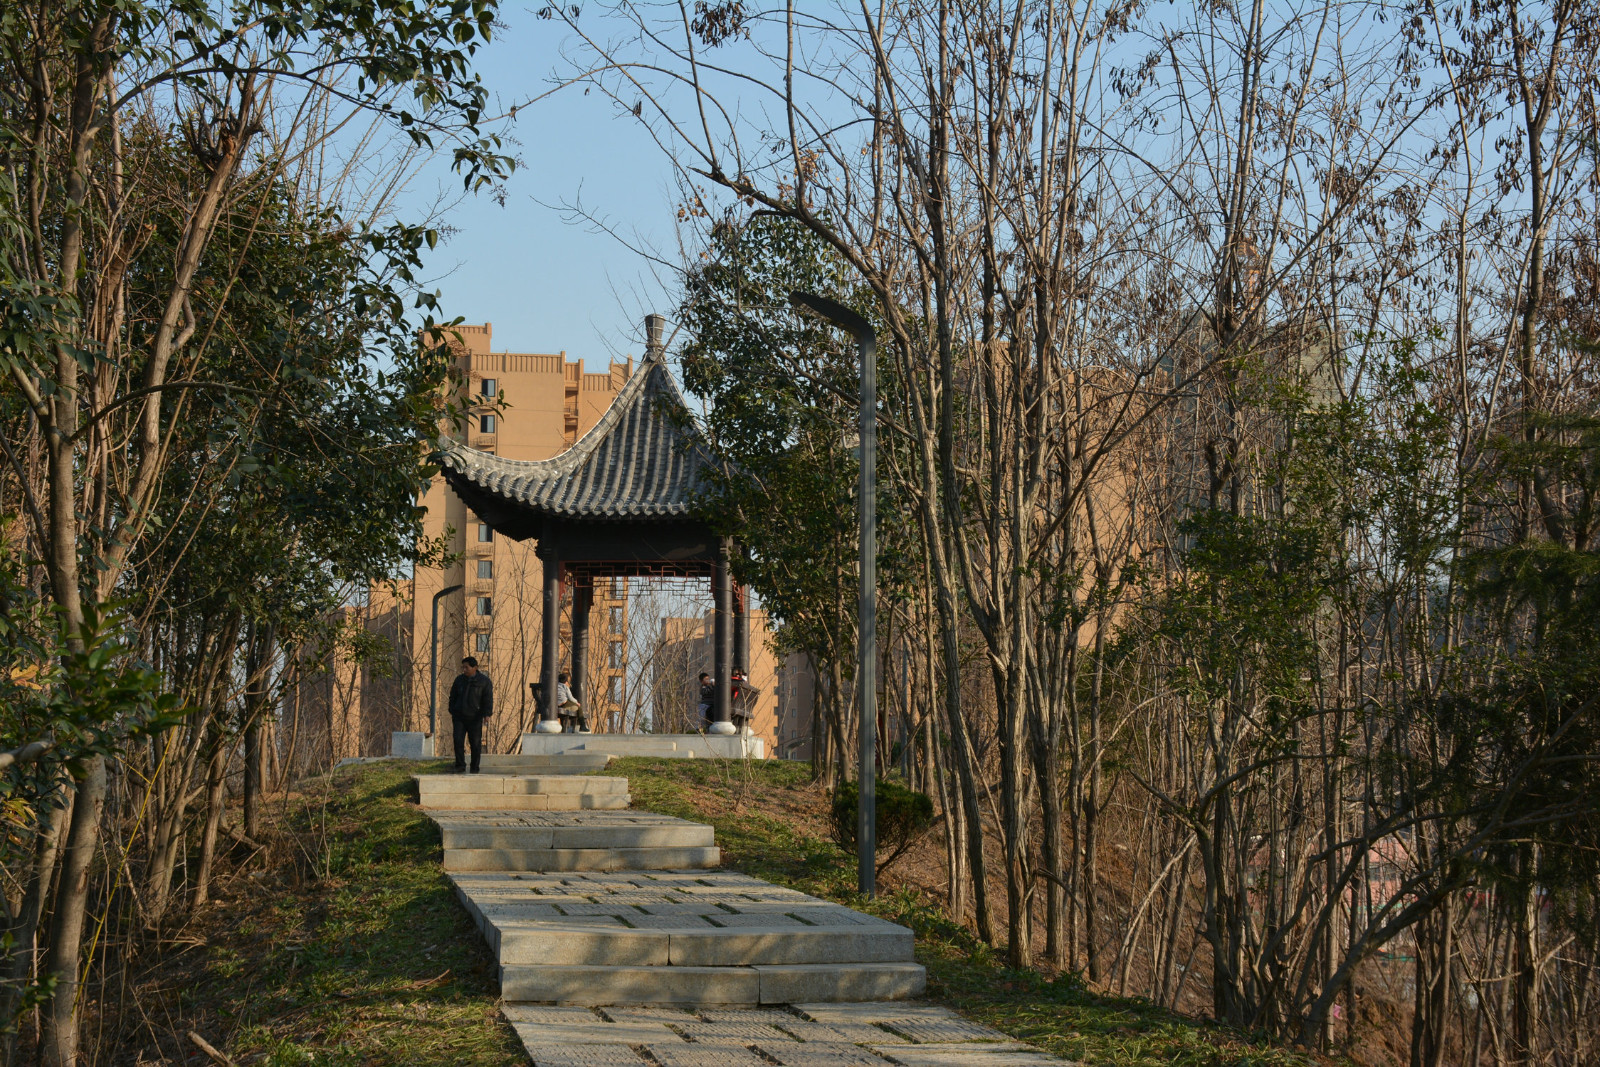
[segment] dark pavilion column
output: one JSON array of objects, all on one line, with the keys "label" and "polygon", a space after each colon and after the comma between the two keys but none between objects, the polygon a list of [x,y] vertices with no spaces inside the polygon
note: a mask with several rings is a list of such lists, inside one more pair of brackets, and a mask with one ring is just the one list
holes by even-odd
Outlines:
[{"label": "dark pavilion column", "polygon": [[[749,672],[749,617],[747,600],[748,590],[740,583],[733,583],[732,590],[733,622],[732,649],[732,670],[744,679],[743,686],[747,687],[750,683]],[[749,722],[746,718],[742,723],[736,722],[736,728],[749,728]]]},{"label": "dark pavilion column", "polygon": [[541,642],[541,678],[543,693],[540,709],[540,720],[535,728],[538,733],[559,733],[561,728],[557,718],[556,701],[556,679],[559,657],[560,593],[560,562],[553,546],[542,540],[537,551],[542,567],[543,612]]},{"label": "dark pavilion column", "polygon": [[733,620],[734,624],[733,639],[732,666],[734,672],[749,680],[750,658],[749,642],[750,638],[750,623],[748,609],[748,589],[741,583],[734,582],[732,586]]},{"label": "dark pavilion column", "polygon": [[713,676],[715,691],[713,706],[713,721],[708,729],[711,734],[729,735],[737,732],[731,720],[732,702],[731,669],[732,651],[732,593],[729,566],[731,539],[723,536],[719,542],[716,559],[713,565],[713,596],[714,602],[713,625],[714,659]]},{"label": "dark pavilion column", "polygon": [[592,577],[574,584],[571,659],[571,686],[575,699],[587,709],[586,683],[590,617],[594,593]]}]

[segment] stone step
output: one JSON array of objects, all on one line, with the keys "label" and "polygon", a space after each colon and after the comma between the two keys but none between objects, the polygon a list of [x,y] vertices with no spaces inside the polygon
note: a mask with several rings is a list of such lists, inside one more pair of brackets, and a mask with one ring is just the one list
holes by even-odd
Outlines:
[{"label": "stone step", "polygon": [[480,772],[487,774],[585,774],[604,769],[612,757],[604,751],[580,751],[542,753],[486,754],[480,758]]},{"label": "stone step", "polygon": [[520,851],[673,848],[714,846],[714,828],[685,822],[678,824],[631,824],[558,826],[548,825],[507,825],[514,816],[495,821],[499,824],[457,823],[450,820],[450,813],[440,813],[436,820],[440,825],[445,850],[488,849]]},{"label": "stone step", "polygon": [[486,937],[497,950],[501,965],[618,965],[678,967],[899,962],[914,962],[912,933],[908,929],[885,923],[881,928],[802,927],[794,924],[716,929],[702,924],[697,928],[626,928],[616,924],[581,927],[571,924],[529,922],[492,917],[484,923]]},{"label": "stone step", "polygon": [[498,775],[446,774],[442,775],[420,775],[415,778],[420,791],[447,793],[523,794],[628,793],[628,779],[624,777],[589,775]]},{"label": "stone step", "polygon": [[586,810],[628,810],[631,803],[631,796],[625,793],[545,794],[494,794],[445,792],[422,795],[421,805],[427,809],[446,811],[563,811]]},{"label": "stone step", "polygon": [[916,963],[873,963],[717,966],[502,965],[501,970],[502,998],[507,1002],[535,1002],[581,1005],[659,1004],[750,1005],[902,999],[921,995],[925,986],[925,970]]},{"label": "stone step", "polygon": [[499,848],[465,849],[445,848],[444,867],[445,871],[496,872],[518,871],[541,872],[602,872],[642,870],[710,869],[720,866],[720,850],[716,846],[703,847],[683,847],[507,849]]}]

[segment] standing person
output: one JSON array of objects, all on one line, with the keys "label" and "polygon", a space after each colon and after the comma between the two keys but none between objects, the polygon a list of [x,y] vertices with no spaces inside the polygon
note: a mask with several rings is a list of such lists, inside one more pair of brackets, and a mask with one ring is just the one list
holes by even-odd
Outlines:
[{"label": "standing person", "polygon": [[452,719],[456,774],[467,771],[464,746],[470,740],[471,754],[471,773],[479,773],[482,748],[482,721],[491,716],[493,699],[492,684],[487,674],[480,672],[476,658],[470,656],[463,659],[461,672],[453,682],[449,699],[449,712]]},{"label": "standing person", "polygon": [[709,673],[703,672],[699,676],[699,712],[704,725],[709,725],[712,719],[713,709],[715,701],[715,686]]}]

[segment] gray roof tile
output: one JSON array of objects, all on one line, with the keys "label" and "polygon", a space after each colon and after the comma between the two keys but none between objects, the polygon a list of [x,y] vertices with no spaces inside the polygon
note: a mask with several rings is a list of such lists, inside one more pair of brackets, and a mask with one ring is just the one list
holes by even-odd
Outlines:
[{"label": "gray roof tile", "polygon": [[688,517],[705,482],[704,470],[714,462],[672,377],[660,359],[647,356],[594,427],[566,451],[548,460],[529,461],[509,459],[466,447],[458,442],[443,441],[436,458],[450,481],[463,480],[497,496],[545,514],[572,519],[635,520]]}]

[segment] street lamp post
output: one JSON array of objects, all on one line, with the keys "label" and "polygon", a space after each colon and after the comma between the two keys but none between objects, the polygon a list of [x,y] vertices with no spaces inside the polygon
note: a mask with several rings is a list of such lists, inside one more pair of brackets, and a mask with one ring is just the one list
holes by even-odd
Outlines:
[{"label": "street lamp post", "polygon": [[875,747],[877,723],[876,680],[876,390],[875,332],[868,319],[852,309],[819,295],[792,290],[790,303],[808,309],[855,334],[860,362],[860,395],[859,428],[860,449],[859,522],[860,584],[858,614],[858,698],[859,756],[858,779],[858,890],[866,896],[875,895]]},{"label": "street lamp post", "polygon": [[438,659],[437,634],[439,622],[439,603],[443,597],[464,588],[460,583],[440,590],[432,597],[432,628],[430,638],[431,664],[430,675],[430,737],[434,739],[436,755],[437,753],[437,685]]}]

